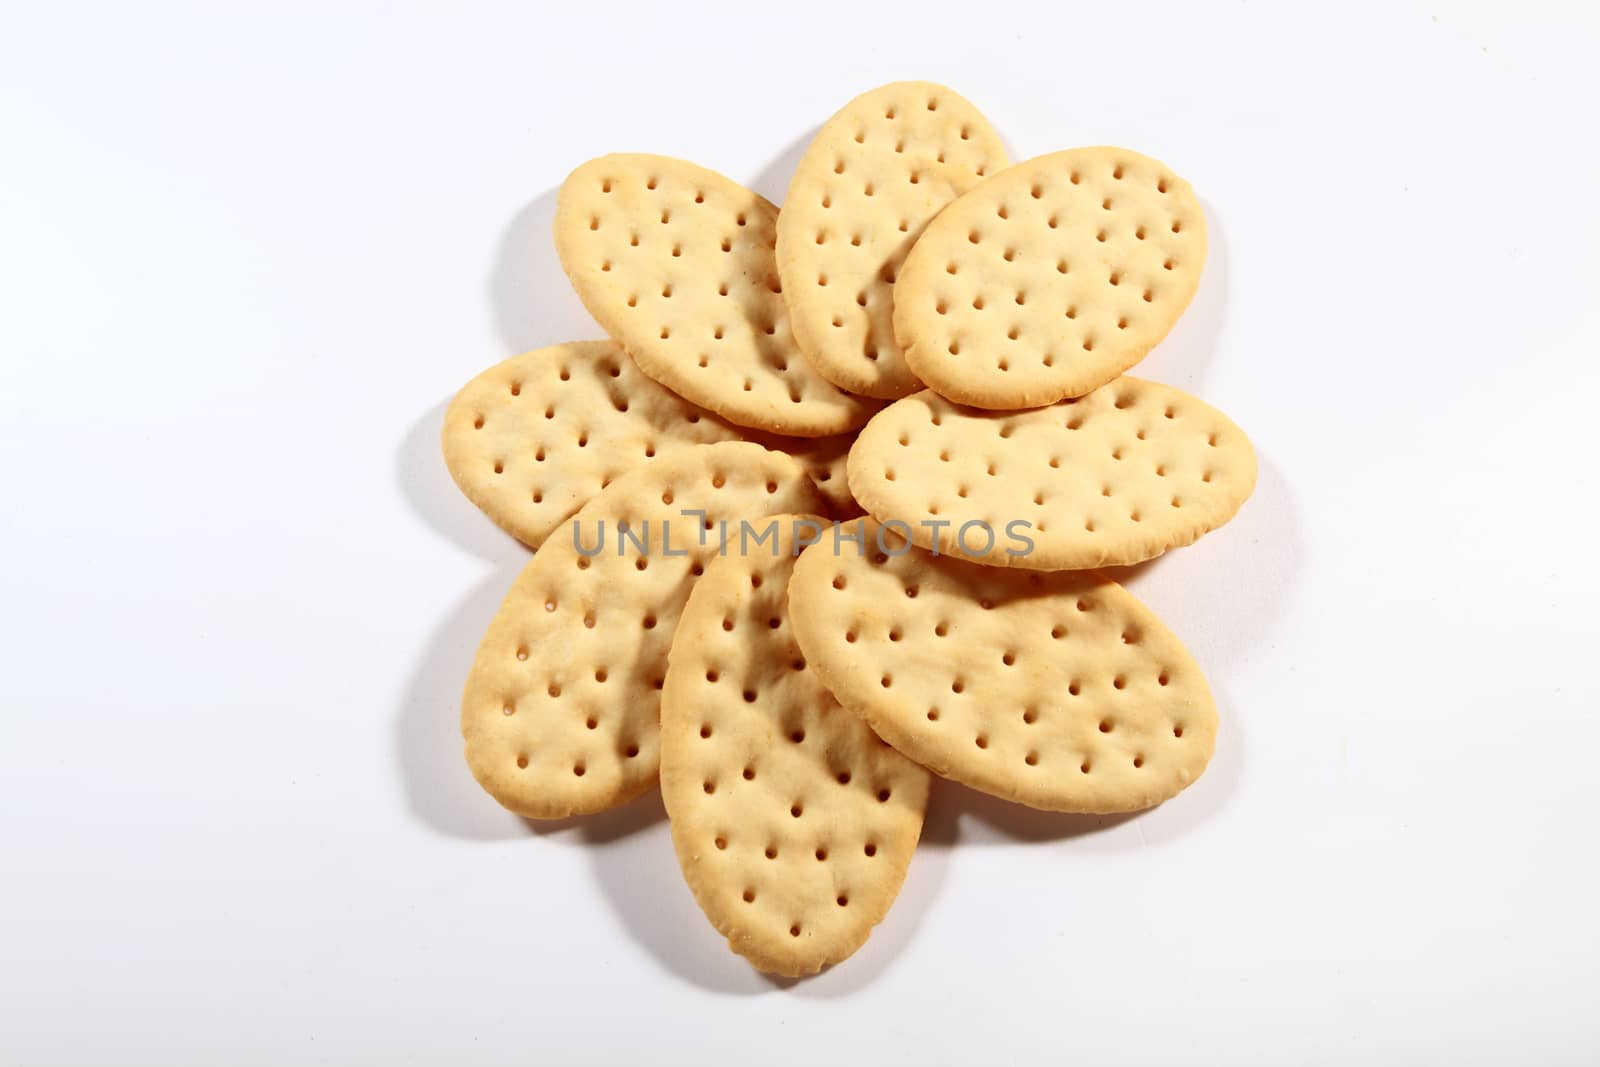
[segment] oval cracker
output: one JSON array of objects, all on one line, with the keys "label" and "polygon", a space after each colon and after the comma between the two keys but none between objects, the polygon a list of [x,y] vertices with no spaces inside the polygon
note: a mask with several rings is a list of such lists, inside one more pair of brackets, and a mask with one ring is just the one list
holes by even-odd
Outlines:
[{"label": "oval cracker", "polygon": [[864,518],[865,552],[835,551],[828,540],[808,548],[797,561],[788,591],[795,635],[808,662],[844,706],[858,712],[878,734],[906,756],[936,773],[1000,797],[1044,810],[1097,813],[1140,810],[1174,796],[1201,775],[1214,750],[1217,712],[1203,675],[1185,648],[1149,609],[1111,580],[1092,572],[1037,573],[1000,570],[927,554]]},{"label": "oval cracker", "polygon": [[[1258,470],[1249,438],[1228,417],[1181,389],[1125,376],[1081,398],[1026,412],[992,412],[958,406],[928,390],[897,402],[876,416],[858,437],[847,462],[851,490],[861,505],[881,522],[904,521],[915,544],[990,565],[1040,570],[1076,569],[1137,563],[1191,542],[1230,519],[1252,492]],[[995,535],[994,544],[960,532],[968,522],[987,526]],[[1015,523],[1031,545],[1007,533]]]},{"label": "oval cracker", "polygon": [[840,707],[802,657],[787,619],[786,594],[797,539],[826,529],[826,522],[811,516],[782,516],[766,522],[774,534],[771,544],[712,561],[692,593],[676,628],[662,700],[661,783],[680,866],[701,908],[733,949],[764,971],[793,976],[809,974],[852,955],[886,913],[899,891],[920,833],[929,787],[929,774],[881,741],[858,716]]},{"label": "oval cracker", "polygon": [[1087,393],[1127,370],[1165,337],[1195,294],[1206,255],[1206,227],[1201,206],[1190,185],[1157,160],[1118,147],[1071,149],[1025,161],[991,177],[953,203],[930,224],[905,261],[895,289],[894,330],[912,372],[940,394],[961,403],[991,409],[1028,408]]}]

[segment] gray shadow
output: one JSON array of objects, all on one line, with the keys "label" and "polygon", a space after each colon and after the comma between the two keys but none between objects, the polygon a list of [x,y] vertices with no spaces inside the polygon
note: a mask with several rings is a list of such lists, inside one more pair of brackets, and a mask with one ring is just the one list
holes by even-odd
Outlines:
[{"label": "gray shadow", "polygon": [[864,946],[846,962],[809,978],[785,984],[799,996],[822,999],[851,995],[867,987],[902,957],[909,942],[931,908],[944,883],[951,853],[959,841],[965,846],[1000,841],[1051,842],[1092,835],[1125,821],[1132,816],[1091,817],[1043,813],[986,795],[936,776],[932,781],[922,836],[898,899]]},{"label": "gray shadow", "polygon": [[1160,564],[1164,557],[1163,555],[1134,564],[1097,567],[1099,573],[1126,587],[1130,587],[1143,576],[1149,573]]},{"label": "gray shadow", "polygon": [[[567,341],[604,338],[605,333],[582,305],[561,266],[551,234],[559,189],[553,187],[529,202],[508,223],[497,249],[488,284],[489,297],[498,334],[509,355]],[[758,172],[749,187],[780,206],[794,169],[818,130],[814,128],[792,143]],[[714,168],[715,161],[694,161]]]},{"label": "gray shadow", "polygon": [[[573,833],[588,855],[596,886],[605,897],[625,930],[665,971],[709,992],[746,996],[774,991],[773,983],[732,952],[701,911],[681,874],[660,792],[653,791],[622,810],[634,809],[631,832],[608,838],[606,825],[589,826],[598,819],[583,820]],[[559,832],[540,827],[538,833]]]},{"label": "gray shadow", "polygon": [[452,480],[443,458],[440,442],[443,417],[449,401],[445,400],[432,407],[417,420],[403,438],[396,459],[396,477],[403,494],[413,510],[434,530],[479,558],[497,562],[512,559],[527,560],[529,551],[508,534],[502,531],[469,501]]},{"label": "gray shadow", "polygon": [[528,203],[512,218],[500,240],[488,282],[489,297],[498,333],[509,355],[568,341],[605,338],[605,333],[583,307],[561,266],[551,234],[558,190],[552,188]]},{"label": "gray shadow", "polygon": [[[1148,811],[1110,815],[1077,815],[1038,811],[982,793],[947,780],[934,778],[922,838],[900,897],[866,945],[847,962],[811,978],[788,983],[799,996],[825,998],[848,995],[867,987],[902,956],[908,941],[930,909],[944,881],[951,851],[958,846],[1024,843],[1127,852],[1156,845],[1173,838],[1216,811],[1233,791],[1238,779],[1237,731],[1219,736],[1219,748],[1207,772],[1196,785],[1165,804]],[[1143,826],[1152,822],[1160,824],[1155,833],[1141,829],[1138,835],[1110,832],[1129,824]],[[1204,793],[1198,790],[1209,779],[1213,779]]]},{"label": "gray shadow", "polygon": [[[808,978],[790,979],[763,974],[733,952],[701,912],[681,874],[659,792],[654,792],[618,812],[579,821],[568,827],[538,824],[535,834],[574,835],[589,852],[597,886],[610,902],[625,931],[667,971],[695,986],[716,993],[745,996],[795,989],[832,996],[859,990],[872,982],[899,958],[943,882],[948,860],[946,846],[919,847],[895,904],[864,945],[846,963]],[[930,801],[929,820],[938,819],[938,790]]]},{"label": "gray shadow", "polygon": [[893,905],[863,946],[844,962],[807,978],[781,983],[798,995],[815,998],[830,998],[854,994],[871,985],[903,957],[908,944],[930,911],[945,882],[959,811],[952,790],[960,788],[940,779],[933,778],[922,834],[900,891]]},{"label": "gray shadow", "polygon": [[776,157],[758,171],[749,184],[750,188],[781,208],[794,171],[803,155],[821,128],[817,125],[792,142]]},{"label": "gray shadow", "polygon": [[562,843],[578,840],[588,844],[608,845],[634,834],[642,833],[667,819],[658,789],[653,789],[644,795],[610,810],[590,815],[576,815],[558,819],[525,819],[528,830],[535,836]]},{"label": "gray shadow", "polygon": [[[996,130],[1002,147],[1006,154],[1006,166],[999,169],[1003,170],[1022,162],[1031,157],[1024,157],[1019,154],[1010,136],[1004,131]],[[1000,172],[999,170],[991,171],[991,175]]]},{"label": "gray shadow", "polygon": [[951,848],[960,840],[965,845],[1060,842],[1093,835],[1115,828],[1142,813],[1126,813],[1111,815],[1087,815],[1042,811],[996,797],[947,780],[936,779],[935,791],[943,800],[938,806],[930,804],[929,818],[924,831],[924,841],[937,847]]},{"label": "gray shadow", "polygon": [[1219,605],[1225,613],[1232,631],[1225,655],[1241,656],[1246,648],[1270,648],[1272,632],[1292,604],[1301,573],[1306,565],[1306,546],[1291,485],[1276,464],[1258,451],[1258,477],[1256,490],[1232,522],[1215,533],[1227,534],[1210,547],[1211,557],[1184,577],[1189,594]]},{"label": "gray shadow", "polygon": [[1214,205],[1202,199],[1207,225],[1208,255],[1195,296],[1170,333],[1139,363],[1129,370],[1130,374],[1176,386],[1197,394],[1217,354],[1217,343],[1225,324],[1227,299],[1230,285],[1228,245],[1220,217]]},{"label": "gray shadow", "polygon": [[466,765],[459,725],[460,703],[463,684],[482,636],[522,563],[516,561],[503,565],[481,582],[432,633],[407,685],[394,725],[394,740],[408,807],[421,822],[443,836],[473,840],[504,840],[528,836],[528,823],[500,806],[479,787]]},{"label": "gray shadow", "polygon": [[1271,634],[1292,603],[1305,562],[1305,544],[1292,491],[1280,468],[1258,450],[1258,476],[1255,490],[1232,521],[1202,537],[1199,541],[1136,567],[1107,571],[1144,600],[1143,588],[1161,589],[1169,585],[1188,611],[1193,605],[1215,606],[1203,620],[1189,620],[1210,629],[1227,627],[1227,637],[1202,664],[1213,684],[1244,650],[1271,648]]},{"label": "gray shadow", "polygon": [[1138,831],[1137,848],[1157,847],[1178,837],[1221,812],[1239,788],[1245,758],[1246,716],[1228,698],[1226,688],[1213,683],[1211,687],[1219,718],[1216,749],[1205,771],[1195,783],[1176,797],[1143,814],[1137,825]]},{"label": "gray shadow", "polygon": [[500,840],[527,835],[527,826],[521,819],[499,807],[474,781],[463,758],[458,716],[462,689],[478,643],[515,576],[532,556],[527,549],[488,520],[461,493],[449,476],[438,443],[446,401],[426,411],[405,434],[396,455],[396,478],[409,505],[432,529],[492,565],[493,569],[431,633],[410,677],[394,722],[394,741],[406,797],[412,813],[431,829],[446,836],[483,840]]},{"label": "gray shadow", "polygon": [[[804,997],[828,998],[853,994],[869,986],[898,961],[934,903],[946,879],[950,852],[958,845],[1059,843],[1102,851],[1126,852],[1162,845],[1223,808],[1238,784],[1242,748],[1238,723],[1225,721],[1212,762],[1198,783],[1166,804],[1143,812],[1096,816],[1041,812],[995,798],[942,779],[933,779],[922,837],[897,901],[863,947],[846,962],[809,978],[787,979],[761,974],[730,950],[704,917],[681,876],[660,796],[654,792],[618,811],[595,817],[532,825],[536,835],[576,839],[589,852],[597,884],[615,910],[626,932],[650,953],[663,969],[708,992],[746,996],[787,990]],[[1138,836],[1109,833],[1129,823],[1139,826]]]}]

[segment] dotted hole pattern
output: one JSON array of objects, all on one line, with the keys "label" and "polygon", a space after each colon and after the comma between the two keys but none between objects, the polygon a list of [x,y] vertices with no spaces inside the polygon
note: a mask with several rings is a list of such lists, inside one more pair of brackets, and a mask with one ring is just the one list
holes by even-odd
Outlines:
[{"label": "dotted hole pattern", "polygon": [[1006,163],[1003,144],[985,118],[967,101],[942,86],[916,82],[886,85],[856,98],[825,124],[798,166],[778,226],[778,257],[797,337],[810,358],[837,384],[876,396],[902,396],[918,387],[895,342],[892,322],[893,288],[905,257],[932,216]]},{"label": "dotted hole pattern", "polygon": [[809,437],[841,432],[862,424],[874,408],[869,402],[840,392],[799,356],[790,328],[774,257],[776,209],[762,198],[710,171],[677,161],[652,156],[607,156],[579,167],[562,186],[557,214],[557,241],[563,264],[587,306],[650,375],[687,398],[740,424]]},{"label": "dotted hole pattern", "polygon": [[899,886],[918,834],[928,789],[928,774],[886,745],[857,717],[838,706],[799,650],[788,618],[785,593],[794,559],[787,529],[779,553],[725,558],[710,564],[681,621],[664,704],[663,785],[684,870],[713,923],[759,963],[787,972],[809,972],[854,950],[887,909]]},{"label": "dotted hole pattern", "polygon": [[[1135,810],[1166,799],[1197,777],[1210,757],[1216,713],[1203,678],[1182,644],[1149,610],[1113,582],[1085,572],[1028,573],[932,559],[916,548],[899,555],[832,552],[805,552],[790,587],[801,645],[841,698],[860,708],[877,730],[913,759],[978,788],[1043,808],[1084,811]],[[868,538],[875,538],[876,525],[867,520]]]},{"label": "dotted hole pattern", "polygon": [[1022,163],[953,205],[931,226],[906,263],[896,303],[896,333],[912,347],[907,356],[923,380],[954,399],[994,406],[1011,397],[1025,407],[1089,391],[1133,364],[1167,334],[1194,294],[1206,253],[1204,216],[1191,188],[1158,161],[1122,149],[1078,149]]},{"label": "dotted hole pattern", "polygon": [[[1025,412],[986,412],[963,408],[927,391],[895,404],[861,434],[850,459],[850,481],[859,500],[873,515],[913,522],[913,536],[922,547],[933,547],[934,531],[922,524],[936,517],[949,521],[938,537],[941,551],[1029,569],[1077,568],[1137,562],[1191,541],[1230,519],[1255,486],[1256,460],[1248,439],[1226,416],[1180,389],[1125,376],[1081,398]],[[1020,520],[1035,547],[1026,557],[1006,556],[1006,526]],[[983,555],[987,542],[978,529],[960,536],[961,525],[975,520],[996,531],[996,550]]]},{"label": "dotted hole pattern", "polygon": [[[822,500],[794,461],[749,443],[735,442],[684,448],[620,479],[589,503],[576,518],[585,547],[606,546],[593,557],[579,552],[568,536],[547,543],[519,576],[484,637],[462,702],[468,761],[481,783],[507,806],[527,814],[551,817],[604,808],[643,791],[655,782],[659,758],[659,702],[673,629],[694,582],[717,550],[725,521],[736,533],[739,521],[782,512],[817,511]],[[685,526],[681,508],[705,510],[709,527],[704,545]],[[672,554],[664,552],[662,518],[673,519]],[[595,540],[600,521],[606,522],[606,541]]]},{"label": "dotted hole pattern", "polygon": [[613,342],[581,342],[553,346],[508,359],[475,378],[456,396],[445,416],[444,448],[447,465],[466,495],[512,535],[534,548],[589,499],[639,463],[682,446],[740,439],[739,430],[650,380]]}]

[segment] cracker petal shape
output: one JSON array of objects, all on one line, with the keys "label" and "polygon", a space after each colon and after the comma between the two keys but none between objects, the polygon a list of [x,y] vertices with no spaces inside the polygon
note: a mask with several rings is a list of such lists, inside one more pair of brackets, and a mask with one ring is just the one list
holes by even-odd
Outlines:
[{"label": "cracker petal shape", "polygon": [[650,459],[682,446],[747,439],[797,458],[826,497],[833,516],[858,516],[862,510],[850,495],[844,466],[853,435],[813,438],[785,437],[737,427],[685,400],[642,373],[615,341],[568,342],[520,354],[487,369],[462,388],[446,409],[440,439],[447,467],[462,492],[499,526],[531,548],[538,548],[546,537],[610,482]]},{"label": "cracker petal shape", "polygon": [[940,394],[961,403],[995,410],[1032,407],[1087,393],[1127,370],[1167,335],[1196,292],[1207,249],[1205,215],[1190,185],[1158,161],[1123,148],[1097,147],[1062,151],[1020,163],[987,179],[953,203],[928,226],[904,262],[895,287],[894,330],[912,372]]},{"label": "cracker petal shape", "polygon": [[1199,668],[1175,635],[1135,597],[1097,572],[1023,572],[981,567],[907,546],[894,532],[862,518],[866,549],[837,552],[828,540],[806,549],[796,564],[788,590],[792,625],[806,661],[844,706],[858,712],[890,745],[936,774],[1033,808],[1065,812],[1110,813],[1146,809],[1175,795],[1201,775],[1214,750],[1217,719],[1214,702]]},{"label": "cracker petal shape", "polygon": [[612,481],[651,458],[682,446],[743,439],[741,431],[644,376],[613,340],[559,344],[517,355],[483,371],[462,388],[446,409],[441,437],[446,464],[460,490],[499,526],[531,548],[537,548],[547,536]]},{"label": "cracker petal shape", "polygon": [[781,516],[771,522],[775,543],[714,560],[696,584],[674,634],[661,710],[661,784],[679,863],[701,909],[734,950],[764,971],[791,976],[810,974],[846,958],[862,945],[895,900],[919,837],[929,789],[929,774],[884,743],[859,717],[839,706],[801,655],[787,617],[786,592],[798,539],[815,539],[828,525],[814,516]]},{"label": "cracker petal shape", "polygon": [[881,522],[903,521],[916,545],[988,565],[1040,570],[1078,569],[1137,563],[1191,542],[1230,520],[1254,489],[1258,463],[1248,438],[1227,416],[1181,389],[1125,376],[1083,397],[1024,412],[995,412],[959,406],[929,390],[889,405],[860,433],[848,460],[849,483],[861,505]]},{"label": "cracker petal shape", "polygon": [[[780,513],[817,511],[822,500],[796,460],[745,441],[685,447],[649,461],[596,495],[572,520],[575,530],[549,538],[519,575],[481,640],[463,695],[461,718],[467,763],[480,784],[506,808],[530,818],[555,818],[604,810],[638,796],[656,784],[659,770],[659,705],[672,633],[696,576],[720,550],[724,521],[737,538],[740,520]],[[620,536],[617,523],[626,523],[633,537]]]},{"label": "cracker petal shape", "polygon": [[621,154],[597,158],[575,169],[559,189],[553,236],[564,269],[590,314],[632,355],[645,373],[680,395],[738,425],[802,438],[835,435],[861,426],[879,405],[843,392],[817,373],[797,349],[781,293],[774,252],[777,209],[770,202],[719,174],[681,160],[651,155]]},{"label": "cracker petal shape", "polygon": [[872,397],[898,398],[922,388],[893,338],[893,289],[900,266],[926,225],[944,207],[1007,164],[1007,154],[1000,137],[976,107],[949,88],[928,82],[907,81],[884,85],[855,97],[823,125],[795,169],[777,224],[777,263],[794,334],[802,352],[823,376],[844,390]]}]

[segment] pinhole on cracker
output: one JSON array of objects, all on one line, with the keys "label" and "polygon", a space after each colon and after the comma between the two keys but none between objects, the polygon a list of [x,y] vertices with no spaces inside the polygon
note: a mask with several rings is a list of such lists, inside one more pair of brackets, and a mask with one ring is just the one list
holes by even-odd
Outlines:
[{"label": "pinhole on cracker", "polygon": [[856,434],[844,434],[820,438],[795,438],[744,430],[742,436],[769,449],[789,455],[801,464],[827,503],[829,515],[834,518],[849,518],[861,515],[864,510],[851,494],[848,482],[847,467],[849,452],[856,438]]},{"label": "pinhole on cracker", "polygon": [[1092,571],[1044,573],[1003,570],[931,555],[869,519],[861,519],[864,552],[847,541],[840,552],[829,539],[807,548],[795,565],[788,591],[793,631],[805,658],[835,697],[901,753],[939,775],[1030,807],[1063,812],[1106,813],[1140,810],[1169,799],[1199,777],[1213,753],[1217,724],[1215,705],[1200,669],[1175,635],[1144,605],[1114,582]]},{"label": "pinhole on cracker", "polygon": [[711,561],[692,592],[675,631],[661,706],[661,783],[679,862],[699,905],[732,949],[766,971],[795,977],[841,961],[861,946],[897,896],[919,836],[929,787],[928,773],[888,746],[856,715],[838,706],[797,647],[788,617],[786,591],[798,542],[825,535],[827,519],[789,515],[763,521],[772,543]]}]

